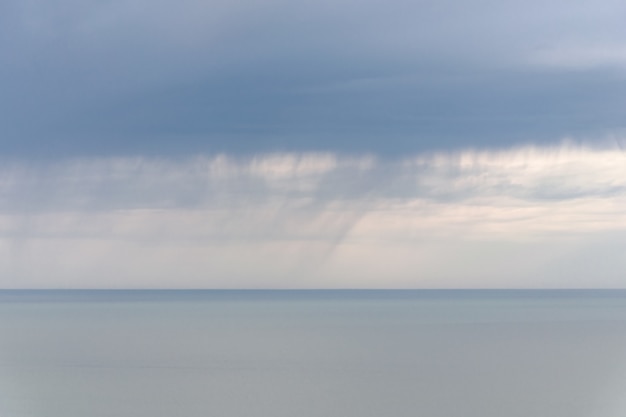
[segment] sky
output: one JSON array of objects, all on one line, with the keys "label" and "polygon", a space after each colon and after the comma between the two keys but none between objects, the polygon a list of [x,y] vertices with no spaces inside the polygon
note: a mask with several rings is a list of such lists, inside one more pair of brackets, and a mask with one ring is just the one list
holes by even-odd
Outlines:
[{"label": "sky", "polygon": [[626,54],[625,3],[611,0],[448,1],[354,0],[123,1],[7,0],[0,5],[0,288],[626,288],[622,250],[626,241]]}]

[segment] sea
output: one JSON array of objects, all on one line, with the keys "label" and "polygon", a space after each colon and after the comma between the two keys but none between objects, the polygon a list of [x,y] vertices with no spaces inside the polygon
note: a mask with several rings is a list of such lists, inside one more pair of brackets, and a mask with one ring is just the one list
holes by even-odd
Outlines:
[{"label": "sea", "polygon": [[7,417],[462,417],[620,417],[626,416],[626,291],[616,290],[157,290],[70,290],[24,291],[0,290],[0,416]]}]

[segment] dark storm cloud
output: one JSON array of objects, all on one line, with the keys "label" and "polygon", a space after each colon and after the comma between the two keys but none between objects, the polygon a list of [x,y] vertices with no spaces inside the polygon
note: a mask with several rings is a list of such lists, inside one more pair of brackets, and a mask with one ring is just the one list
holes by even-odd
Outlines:
[{"label": "dark storm cloud", "polygon": [[441,148],[498,147],[514,143],[553,141],[569,136],[585,139],[616,133],[626,127],[621,109],[626,108],[625,58],[626,30],[622,29],[624,6],[607,0],[592,6],[585,2],[433,2],[279,1],[203,2],[190,0],[179,2],[116,1],[102,2],[44,1],[3,2],[0,33],[3,64],[0,68],[1,145],[5,154],[22,156],[72,154],[161,154],[223,151],[242,153],[279,150],[322,150],[390,154]]}]

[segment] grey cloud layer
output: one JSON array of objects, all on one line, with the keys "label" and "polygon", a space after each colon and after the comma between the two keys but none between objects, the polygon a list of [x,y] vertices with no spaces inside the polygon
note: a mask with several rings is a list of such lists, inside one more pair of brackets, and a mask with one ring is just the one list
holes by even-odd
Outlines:
[{"label": "grey cloud layer", "polygon": [[511,198],[531,202],[572,200],[581,197],[609,198],[626,194],[625,170],[626,152],[619,148],[589,148],[571,144],[549,147],[527,146],[498,151],[462,151],[429,153],[405,158],[383,159],[368,155],[348,157],[332,153],[273,153],[244,157],[223,154],[188,158],[119,157],[115,158],[79,158],[47,163],[27,162],[6,163],[0,170],[0,210],[7,212],[40,212],[64,210],[98,211],[144,209],[193,209],[234,207],[279,201],[296,201],[303,207],[317,207],[336,202],[425,199],[430,201],[452,203],[474,198]]},{"label": "grey cloud layer", "polygon": [[625,128],[621,111],[625,106],[623,5],[618,2],[483,2],[357,2],[349,0],[334,2],[245,1],[241,2],[176,2],[114,1],[106,3],[34,0],[2,3],[0,50],[5,58],[0,70],[2,143],[5,154],[32,155],[156,154],[224,151],[246,153],[273,150],[367,151],[390,154],[423,149],[504,145],[515,142],[557,140],[566,135],[585,137],[611,133]]}]

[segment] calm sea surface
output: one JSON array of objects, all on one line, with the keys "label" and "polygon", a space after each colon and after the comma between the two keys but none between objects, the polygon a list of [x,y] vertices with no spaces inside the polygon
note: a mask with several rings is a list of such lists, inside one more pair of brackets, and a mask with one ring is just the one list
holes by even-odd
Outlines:
[{"label": "calm sea surface", "polygon": [[0,416],[15,417],[241,417],[313,417],[417,416],[430,417],[549,417],[626,416],[626,291],[141,291],[0,291]]}]

